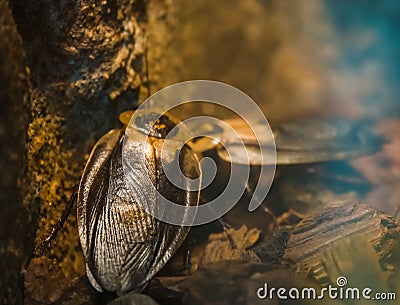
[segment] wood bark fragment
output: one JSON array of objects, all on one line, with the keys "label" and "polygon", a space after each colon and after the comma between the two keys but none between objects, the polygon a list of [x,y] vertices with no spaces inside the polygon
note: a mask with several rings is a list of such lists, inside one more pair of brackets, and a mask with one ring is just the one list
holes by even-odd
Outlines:
[{"label": "wood bark fragment", "polygon": [[295,264],[298,272],[304,274],[310,274],[317,278],[329,277],[322,264],[326,252],[331,250],[334,244],[351,237],[365,238],[372,246],[383,270],[387,270],[392,261],[398,261],[399,258],[398,253],[400,232],[400,228],[391,217],[379,213],[375,210],[365,205],[358,202],[346,202],[331,205],[316,212],[304,218],[293,230],[288,241],[283,259]]},{"label": "wood bark fragment", "polygon": [[270,263],[278,265],[282,264],[282,258],[285,252],[285,248],[288,240],[290,236],[291,227],[283,226],[276,228],[272,235],[267,237],[262,241],[250,250],[254,251],[261,261],[265,263]]},{"label": "wood bark fragment", "polygon": [[[13,157],[12,162],[6,162],[7,167],[15,167],[12,171],[2,167],[2,172],[9,172],[14,190],[18,178],[20,196],[12,190],[6,195],[13,199],[1,204],[1,215],[13,222],[13,233],[8,236],[10,241],[0,245],[0,265],[5,272],[4,280],[0,281],[0,303],[22,304],[23,298],[22,264],[32,256],[33,242],[37,250],[62,213],[74,187],[78,184],[85,162],[85,156],[98,138],[107,131],[118,126],[118,114],[137,105],[140,88],[146,81],[142,63],[145,49],[144,33],[142,28],[145,17],[146,4],[140,0],[109,1],[43,0],[36,1],[10,0],[10,9],[6,5],[6,1],[0,1],[0,10],[5,17],[0,20],[0,54],[4,47],[10,56],[1,57],[1,74],[6,73],[8,81],[0,84],[2,109],[1,116],[6,115],[7,119],[1,121],[0,134],[6,131],[2,147],[8,147]],[[71,213],[63,229],[58,233],[46,255],[56,260],[67,278],[71,279],[86,274],[78,239],[75,213]],[[15,89],[23,91],[7,98],[3,98],[3,92],[11,92]],[[24,78],[25,70],[30,72],[23,85],[19,87],[20,77]],[[24,92],[30,92],[24,104],[23,98]],[[8,268],[4,267],[6,258],[10,263]],[[26,169],[20,173],[15,173],[16,169]],[[5,189],[2,184],[0,198]],[[3,302],[5,293],[10,296]]]}]

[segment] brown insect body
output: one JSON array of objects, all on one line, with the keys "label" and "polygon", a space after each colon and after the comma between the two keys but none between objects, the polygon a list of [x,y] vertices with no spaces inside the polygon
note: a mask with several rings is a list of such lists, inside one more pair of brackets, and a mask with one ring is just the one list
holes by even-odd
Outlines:
[{"label": "brown insect body", "polygon": [[[189,206],[196,206],[199,201],[199,192],[180,189],[171,184],[165,176],[161,163],[161,149],[166,135],[161,129],[171,129],[173,123],[168,117],[162,116],[163,122],[156,127],[149,134],[146,144],[140,143],[134,143],[129,147],[135,147],[130,153],[131,158],[144,153],[146,160],[145,164],[138,166],[138,170],[134,172],[134,177],[129,176],[127,182],[122,165],[122,151],[124,135],[124,130],[112,130],[102,137],[95,145],[88,160],[79,186],[77,206],[79,235],[86,263],[87,275],[92,285],[100,292],[104,290],[122,294],[127,292],[143,290],[147,282],[161,269],[182,243],[189,231],[189,227],[171,225],[160,221],[144,211],[139,203],[157,206],[157,197],[153,189],[141,179],[141,175],[149,175],[153,184],[161,195],[178,204]],[[183,173],[189,178],[195,179],[200,176],[199,162],[196,155],[189,146],[185,145],[180,151],[170,151],[166,154],[173,158],[179,158]],[[132,186],[128,187],[127,183],[132,183],[135,192],[131,192]]]}]

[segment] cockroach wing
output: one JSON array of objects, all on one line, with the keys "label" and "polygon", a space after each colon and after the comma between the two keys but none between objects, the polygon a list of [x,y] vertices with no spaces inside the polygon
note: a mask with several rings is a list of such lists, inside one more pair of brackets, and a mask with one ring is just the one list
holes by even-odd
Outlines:
[{"label": "cockroach wing", "polygon": [[[197,206],[199,201],[200,180],[198,179],[197,191],[188,191],[189,187],[182,190],[169,181],[164,171],[166,166],[170,166],[170,162],[178,161],[186,179],[196,179],[200,177],[200,165],[197,156],[191,148],[187,145],[183,145],[179,151],[173,148],[165,148],[164,141],[169,141],[164,139],[149,136],[145,144],[140,140],[136,141],[131,133],[126,140],[125,146],[124,157],[130,161],[125,160],[125,180],[129,185],[130,194],[139,199],[142,207],[146,207],[149,209],[158,209],[158,213],[167,212],[164,207],[159,201],[161,196],[174,203],[186,206]],[[160,270],[176,251],[184,240],[189,231],[189,227],[173,225],[151,218],[155,220],[156,230],[154,238],[152,242],[152,250],[154,255],[152,263],[145,276],[144,283],[148,281]],[[195,215],[188,215],[176,215],[176,219],[183,223],[193,222]],[[132,269],[125,274],[136,271],[128,264],[127,267]],[[164,154],[164,161],[162,161],[163,156],[162,152],[163,148],[168,150]],[[149,181],[145,176],[150,177],[150,185],[146,185]],[[134,261],[129,256],[126,261]],[[143,154],[146,157],[143,163]],[[129,255],[137,255],[134,252]],[[183,181],[179,181],[181,186]]]},{"label": "cockroach wing", "polygon": [[112,152],[122,136],[122,130],[111,130],[98,141],[94,147],[88,160],[82,175],[78,191],[77,206],[77,219],[81,245],[86,259],[91,236],[90,232],[93,228],[91,221],[99,212],[100,214],[103,205],[104,195],[103,193],[107,193],[106,189],[107,189],[108,180],[104,178],[108,175],[108,165]]},{"label": "cockroach wing", "polygon": [[[146,157],[145,167],[138,168],[137,177],[133,183],[137,192],[131,192],[132,188],[127,186],[122,165],[123,130],[112,130],[98,141],[92,151],[81,179],[78,195],[78,224],[81,243],[86,263],[88,277],[92,285],[99,291],[106,290],[120,294],[130,291],[141,291],[150,278],[164,265],[180,245],[188,233],[189,228],[166,224],[159,221],[144,211],[138,203],[150,205],[155,203],[156,197],[154,189],[145,183],[140,177],[145,170],[154,184],[165,192],[171,192],[176,194],[174,198],[178,203],[185,205],[198,205],[198,193],[187,196],[187,191],[168,190],[169,185],[165,185],[158,177],[163,177],[163,172],[158,167],[157,157],[154,153],[153,144],[137,145],[137,151],[132,156],[145,153]],[[197,157],[189,149],[186,154],[189,162],[197,161],[194,165],[199,176]]]}]

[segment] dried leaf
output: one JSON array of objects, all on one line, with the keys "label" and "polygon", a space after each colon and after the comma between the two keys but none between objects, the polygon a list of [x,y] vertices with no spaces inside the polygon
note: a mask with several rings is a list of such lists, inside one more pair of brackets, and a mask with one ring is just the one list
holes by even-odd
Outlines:
[{"label": "dried leaf", "polygon": [[200,267],[215,262],[227,260],[259,261],[257,255],[252,251],[247,249],[256,243],[260,237],[261,231],[255,228],[249,230],[244,224],[242,227],[236,230],[234,229],[229,229],[229,233],[234,244],[233,246],[226,232],[219,233],[210,235],[209,240],[205,248],[200,261]]}]

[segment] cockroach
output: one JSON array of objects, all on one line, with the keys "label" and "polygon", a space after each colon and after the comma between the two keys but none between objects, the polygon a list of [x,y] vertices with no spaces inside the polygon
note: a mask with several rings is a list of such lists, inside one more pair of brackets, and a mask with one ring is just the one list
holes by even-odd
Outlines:
[{"label": "cockroach", "polygon": [[[142,203],[154,199],[151,189],[142,184],[141,177],[144,173],[138,171],[126,181],[122,163],[122,149],[124,137],[124,130],[111,130],[96,143],[89,157],[80,182],[77,199],[78,226],[81,245],[86,263],[86,273],[92,285],[99,291],[115,292],[119,295],[129,292],[141,292],[146,284],[165,264],[185,239],[190,227],[167,224],[146,213],[138,202]],[[171,117],[164,115],[155,120],[159,115],[153,111],[139,115],[138,129],[149,136],[144,148],[142,143],[130,143],[135,150],[129,154],[133,156],[145,153],[146,163],[144,168],[159,192],[174,202],[186,206],[197,206],[199,202],[199,191],[188,191],[172,185],[165,176],[161,163],[161,149],[166,136],[177,123]],[[173,158],[179,158],[182,171],[188,179],[200,178],[200,167],[198,157],[186,143],[180,150],[166,152]],[[132,187],[128,188],[127,183],[132,183],[136,194],[132,194]]]}]

